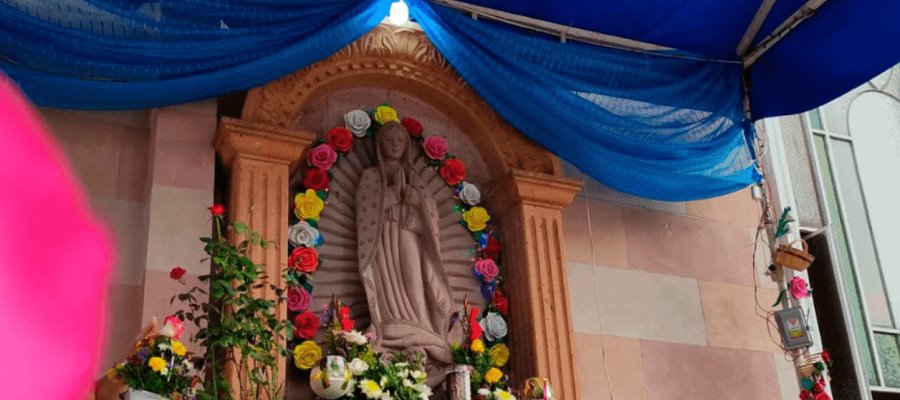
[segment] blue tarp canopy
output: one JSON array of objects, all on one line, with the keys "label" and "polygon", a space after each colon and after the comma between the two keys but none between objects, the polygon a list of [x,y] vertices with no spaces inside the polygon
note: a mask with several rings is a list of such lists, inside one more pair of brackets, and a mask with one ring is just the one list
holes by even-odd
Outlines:
[{"label": "blue tarp canopy", "polygon": [[[503,0],[405,0],[413,19],[465,81],[512,126],[599,181],[620,191],[655,199],[675,201],[707,198],[733,192],[760,181],[753,145],[753,120],[804,111],[825,103],[900,62],[900,0],[555,0],[551,1]],[[259,86],[325,58],[383,22],[394,0],[0,0],[0,68],[20,85],[37,105],[81,109],[119,109],[155,107],[207,98]]]},{"label": "blue tarp canopy", "polygon": [[[804,112],[828,102],[882,72],[900,61],[900,0],[827,0],[814,13],[791,30],[748,69],[748,79],[753,119]],[[704,55],[715,59],[740,60],[735,50],[764,0],[723,1],[719,0],[549,0],[539,1],[517,0],[467,0],[468,3],[555,23],[665,46]],[[774,2],[753,40],[751,47],[756,46],[803,6],[808,0],[779,0]]]}]

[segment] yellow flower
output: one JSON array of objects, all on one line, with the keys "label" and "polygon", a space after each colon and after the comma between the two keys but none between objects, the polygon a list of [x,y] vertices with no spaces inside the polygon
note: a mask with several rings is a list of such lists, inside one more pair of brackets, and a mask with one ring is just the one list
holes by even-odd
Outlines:
[{"label": "yellow flower", "polygon": [[515,397],[510,393],[504,390],[498,389],[493,392],[493,394],[495,399],[502,400],[515,400]]},{"label": "yellow flower", "polygon": [[308,340],[296,346],[293,351],[294,362],[296,367],[303,370],[311,369],[322,357],[322,350],[319,345],[312,341]]},{"label": "yellow flower", "polygon": [[480,339],[475,339],[471,344],[470,348],[473,352],[478,353],[483,353],[485,349],[485,347],[484,342]]},{"label": "yellow flower", "polygon": [[502,371],[497,368],[493,367],[486,372],[484,376],[485,381],[491,384],[498,383],[503,376]]},{"label": "yellow flower", "polygon": [[382,125],[388,122],[395,121],[400,121],[397,113],[394,109],[390,107],[385,105],[381,105],[376,107],[374,116],[376,121]]},{"label": "yellow flower", "polygon": [[173,352],[177,355],[183,357],[186,353],[186,349],[185,345],[181,342],[177,340],[172,340],[171,345]]},{"label": "yellow flower", "polygon": [[502,367],[508,362],[510,355],[510,351],[508,347],[503,343],[499,343],[491,348],[489,351],[489,355],[493,365],[496,367]]},{"label": "yellow flower", "polygon": [[487,210],[479,206],[475,206],[464,212],[462,215],[463,220],[466,224],[469,230],[473,232],[477,232],[485,229],[487,223],[491,218]]},{"label": "yellow flower", "polygon": [[370,399],[377,399],[381,397],[383,393],[380,385],[376,382],[368,379],[365,379],[360,382],[359,387],[365,396]]},{"label": "yellow flower", "polygon": [[324,208],[324,201],[317,195],[315,191],[311,189],[307,189],[305,193],[297,193],[294,199],[295,205],[295,215],[302,220],[309,219],[318,220],[320,214]]},{"label": "yellow flower", "polygon": [[168,372],[166,362],[163,358],[159,357],[153,357],[148,360],[148,365],[154,372],[158,372],[164,375]]}]

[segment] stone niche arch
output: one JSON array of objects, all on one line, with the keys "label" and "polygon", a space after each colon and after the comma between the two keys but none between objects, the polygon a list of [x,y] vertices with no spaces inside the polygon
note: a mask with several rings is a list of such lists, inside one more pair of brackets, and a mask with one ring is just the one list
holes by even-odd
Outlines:
[{"label": "stone niche arch", "polygon": [[[224,117],[220,122],[215,145],[229,180],[228,203],[232,218],[245,221],[276,243],[287,243],[288,183],[299,159],[319,133],[296,127],[310,103],[333,92],[361,87],[389,88],[415,98],[440,111],[464,132],[490,168],[493,187],[488,189],[486,201],[499,223],[504,246],[503,257],[511,306],[509,343],[513,354],[511,372],[517,386],[523,378],[534,376],[550,377],[558,399],[574,399],[579,397],[561,217],[582,183],[562,177],[561,166],[555,156],[523,136],[496,114],[460,77],[420,31],[380,25],[372,31],[331,56],[313,65],[248,92],[240,119]],[[255,255],[266,267],[270,277],[277,280],[287,257],[283,250],[271,249]]]}]

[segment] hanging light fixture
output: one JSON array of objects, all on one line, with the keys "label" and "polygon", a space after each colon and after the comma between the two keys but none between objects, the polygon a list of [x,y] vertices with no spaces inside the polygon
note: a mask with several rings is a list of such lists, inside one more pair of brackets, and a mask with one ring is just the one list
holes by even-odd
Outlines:
[{"label": "hanging light fixture", "polygon": [[409,10],[407,4],[403,0],[399,0],[392,3],[390,9],[389,19],[392,24],[400,26],[406,24],[409,20]]}]

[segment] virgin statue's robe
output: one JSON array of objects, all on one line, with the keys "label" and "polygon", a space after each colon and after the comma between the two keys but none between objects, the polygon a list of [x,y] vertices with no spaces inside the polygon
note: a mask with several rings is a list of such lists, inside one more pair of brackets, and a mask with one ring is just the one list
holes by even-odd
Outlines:
[{"label": "virgin statue's robe", "polygon": [[452,358],[447,338],[447,331],[452,303],[450,287],[440,255],[438,220],[439,216],[434,199],[427,195],[421,182],[410,181],[401,191],[388,188],[378,167],[372,167],[363,172],[357,192],[356,207],[359,268],[368,303],[373,328],[377,336],[375,347],[379,349],[399,350],[420,349],[425,352],[430,363],[451,364]]}]

